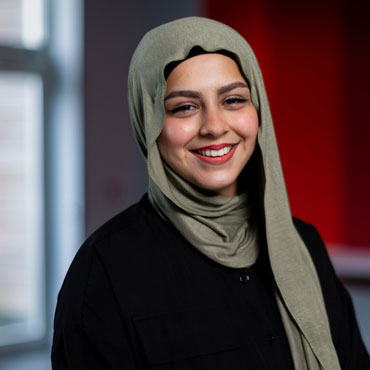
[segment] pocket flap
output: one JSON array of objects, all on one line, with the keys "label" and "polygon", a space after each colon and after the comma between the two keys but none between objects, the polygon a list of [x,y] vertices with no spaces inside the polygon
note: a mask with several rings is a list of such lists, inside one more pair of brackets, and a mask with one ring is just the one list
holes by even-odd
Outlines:
[{"label": "pocket flap", "polygon": [[149,363],[156,364],[176,361],[196,356],[214,353],[236,348],[240,346],[240,341],[238,337],[238,332],[233,323],[231,309],[225,305],[208,308],[210,307],[199,309],[191,309],[166,313],[150,315],[144,317],[134,318],[134,324],[146,356]]}]

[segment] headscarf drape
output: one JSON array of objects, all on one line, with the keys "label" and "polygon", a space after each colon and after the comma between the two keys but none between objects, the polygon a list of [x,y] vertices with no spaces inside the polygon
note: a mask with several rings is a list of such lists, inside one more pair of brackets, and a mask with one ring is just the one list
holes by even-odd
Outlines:
[{"label": "headscarf drape", "polygon": [[[130,65],[128,90],[130,114],[137,142],[146,159],[149,176],[149,197],[160,214],[175,225],[180,232],[194,245],[201,244],[201,251],[218,262],[231,267],[242,267],[255,261],[258,251],[258,245],[254,227],[250,227],[249,205],[243,210],[242,203],[248,204],[243,195],[235,198],[217,197],[210,200],[189,185],[162,162],[156,141],[162,129],[165,116],[164,105],[164,96],[166,89],[164,70],[169,63],[184,60],[196,45],[207,52],[228,51],[234,55],[247,79],[251,92],[251,99],[259,115],[258,145],[261,158],[260,162],[263,181],[258,178],[261,195],[264,229],[270,262],[276,285],[276,294],[278,305],[287,335],[296,370],[339,370],[340,366],[331,337],[329,325],[318,277],[308,251],[293,224],[286,192],[271,115],[260,69],[251,47],[236,31],[221,23],[200,17],[188,17],[159,26],[146,34],[135,51]],[[221,225],[233,211],[237,213],[237,219],[245,224],[244,233],[238,229],[239,238],[231,240],[226,240],[226,244],[214,244],[214,217],[219,218],[215,223]],[[211,239],[210,248],[205,248],[203,243]],[[201,227],[194,230],[190,220]],[[226,234],[235,233],[227,230]]]}]

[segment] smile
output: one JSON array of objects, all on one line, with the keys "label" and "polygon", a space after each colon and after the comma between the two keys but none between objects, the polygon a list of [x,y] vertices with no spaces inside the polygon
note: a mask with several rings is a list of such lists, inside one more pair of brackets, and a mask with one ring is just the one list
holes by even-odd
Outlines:
[{"label": "smile", "polygon": [[208,157],[221,157],[227,154],[231,151],[232,147],[232,145],[228,145],[230,146],[225,146],[225,147],[218,150],[210,149],[204,149],[196,150],[197,153]]},{"label": "smile", "polygon": [[213,165],[220,165],[225,163],[229,161],[233,156],[238,145],[236,144],[231,144],[218,144],[212,145],[205,147],[199,148],[191,151],[198,159],[205,163]]}]

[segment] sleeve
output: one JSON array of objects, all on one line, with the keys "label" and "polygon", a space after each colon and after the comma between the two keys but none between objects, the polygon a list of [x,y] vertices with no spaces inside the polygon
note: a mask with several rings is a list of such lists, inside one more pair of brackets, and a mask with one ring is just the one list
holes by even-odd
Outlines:
[{"label": "sleeve", "polygon": [[319,276],[330,325],[333,340],[341,366],[342,370],[370,370],[370,359],[361,337],[356,318],[351,298],[349,294],[344,286],[337,276],[331,262],[324,244],[317,230],[311,225],[295,220],[296,226],[310,253]]},{"label": "sleeve", "polygon": [[133,349],[129,332],[122,318],[111,287],[103,266],[96,255],[87,258],[81,252],[73,263],[67,275],[59,294],[54,323],[54,334],[52,350],[52,370],[59,370],[102,370],[107,369],[116,370],[121,369],[138,370],[142,368],[138,362]]}]

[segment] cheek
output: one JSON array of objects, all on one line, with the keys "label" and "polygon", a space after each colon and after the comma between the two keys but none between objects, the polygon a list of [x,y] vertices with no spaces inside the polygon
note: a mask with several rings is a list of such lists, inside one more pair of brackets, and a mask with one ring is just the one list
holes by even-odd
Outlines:
[{"label": "cheek", "polygon": [[165,120],[163,129],[157,141],[159,146],[163,148],[166,147],[166,150],[168,150],[185,147],[188,142],[196,135],[196,130],[195,125],[191,122],[184,122],[184,120]]},{"label": "cheek", "polygon": [[246,115],[241,115],[235,119],[234,124],[235,122],[235,131],[242,137],[246,139],[251,139],[256,140],[256,137],[258,132],[259,124],[257,112],[253,111]]}]

